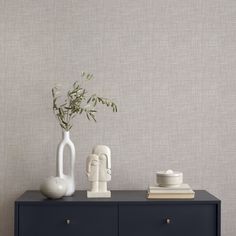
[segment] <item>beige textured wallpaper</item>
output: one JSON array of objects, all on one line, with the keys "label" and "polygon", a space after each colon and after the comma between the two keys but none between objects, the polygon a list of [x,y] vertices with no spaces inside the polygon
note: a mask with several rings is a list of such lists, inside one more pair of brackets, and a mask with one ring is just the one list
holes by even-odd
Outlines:
[{"label": "beige textured wallpaper", "polygon": [[77,150],[76,175],[77,189],[86,189],[88,185],[85,173],[85,161],[94,144],[106,144],[112,148],[112,181],[109,185],[111,189],[146,189],[148,184],[154,182],[154,175],[157,170],[172,168],[183,171],[185,181],[195,189],[206,189],[222,199],[222,236],[235,236],[236,198],[236,27],[236,0],[57,0],[0,0],[0,194],[0,236],[13,236],[13,204],[15,199],[27,189],[37,189],[44,178],[55,174],[56,147],[61,137],[61,131],[53,115],[51,105],[51,87],[58,83],[68,87],[79,77],[81,71],[93,72],[96,78],[88,87],[92,91],[114,99],[117,103],[119,110],[117,114],[101,109],[97,124],[89,123],[83,116],[75,120],[71,135]]}]

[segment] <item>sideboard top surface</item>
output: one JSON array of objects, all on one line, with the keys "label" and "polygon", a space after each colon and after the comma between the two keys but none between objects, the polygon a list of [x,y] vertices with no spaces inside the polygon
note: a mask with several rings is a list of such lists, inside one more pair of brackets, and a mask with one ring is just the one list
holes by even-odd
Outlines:
[{"label": "sideboard top surface", "polygon": [[166,203],[164,202],[173,203],[191,203],[189,204],[198,203],[210,203],[208,202],[216,203],[220,203],[220,200],[208,192],[204,190],[195,190],[195,199],[173,199],[167,200],[151,199],[147,199],[147,191],[141,190],[132,191],[130,190],[113,190],[110,198],[87,198],[86,191],[76,191],[73,196],[69,197],[65,197],[61,199],[56,200],[52,200],[45,198],[39,191],[33,190],[29,190],[31,191],[27,191],[16,200],[16,203],[35,203],[33,202],[42,203],[62,203],[60,202],[69,203],[88,203],[95,202],[100,203],[98,202],[114,203],[119,202],[123,203],[127,202],[151,203]]}]

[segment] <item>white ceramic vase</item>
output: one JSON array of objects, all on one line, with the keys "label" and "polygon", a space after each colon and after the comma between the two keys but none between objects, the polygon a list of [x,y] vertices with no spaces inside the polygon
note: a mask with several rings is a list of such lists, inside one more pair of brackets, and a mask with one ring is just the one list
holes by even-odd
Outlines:
[{"label": "white ceramic vase", "polygon": [[[70,138],[70,132],[68,131],[63,130],[62,135],[62,141],[59,143],[57,151],[57,176],[65,180],[67,186],[67,190],[65,194],[65,196],[72,196],[75,191],[75,181],[74,176],[75,156],[75,148],[73,143]],[[68,146],[70,151],[70,166],[69,170],[68,175],[65,175],[63,171],[63,167],[64,151],[65,146]]]}]

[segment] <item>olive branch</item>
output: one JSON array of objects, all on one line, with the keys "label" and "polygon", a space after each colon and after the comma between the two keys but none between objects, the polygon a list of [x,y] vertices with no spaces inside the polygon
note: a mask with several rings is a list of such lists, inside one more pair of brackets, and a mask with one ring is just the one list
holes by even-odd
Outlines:
[{"label": "olive branch", "polygon": [[[85,114],[88,120],[92,120],[96,122],[96,114],[97,110],[96,107],[99,103],[108,107],[111,107],[113,112],[117,112],[117,105],[111,100],[107,98],[101,97],[95,94],[88,96],[87,90],[81,87],[78,81],[73,84],[73,88],[69,90],[64,98],[63,102],[59,102],[59,98],[62,98],[61,92],[58,86],[52,88],[53,106],[53,111],[58,120],[60,125],[64,130],[69,131],[72,127],[72,119],[78,114]],[[88,80],[92,80],[94,78],[92,74],[86,74],[84,71],[82,74],[82,79]]]}]

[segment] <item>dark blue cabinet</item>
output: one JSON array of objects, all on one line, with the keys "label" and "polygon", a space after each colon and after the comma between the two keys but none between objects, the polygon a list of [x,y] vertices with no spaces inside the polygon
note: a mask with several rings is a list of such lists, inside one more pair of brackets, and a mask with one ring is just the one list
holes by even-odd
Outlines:
[{"label": "dark blue cabinet", "polygon": [[146,191],[112,191],[112,198],[108,199],[86,199],[86,191],[77,191],[73,196],[58,200],[50,200],[46,199],[37,191],[28,191],[15,201],[15,236],[81,236],[144,236],[148,235],[167,236],[220,236],[220,200],[202,189],[196,192],[196,198],[192,200],[146,200]]}]

